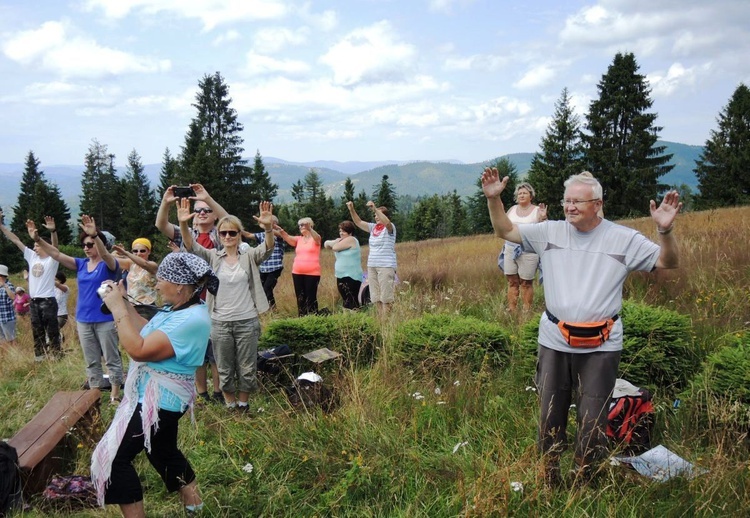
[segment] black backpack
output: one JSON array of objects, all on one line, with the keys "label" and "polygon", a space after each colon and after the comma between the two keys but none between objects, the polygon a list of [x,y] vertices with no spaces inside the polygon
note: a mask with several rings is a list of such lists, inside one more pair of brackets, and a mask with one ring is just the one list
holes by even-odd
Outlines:
[{"label": "black backpack", "polygon": [[17,453],[15,449],[4,441],[0,441],[0,517],[9,516],[13,510],[21,507],[22,497],[22,483],[21,479]]}]

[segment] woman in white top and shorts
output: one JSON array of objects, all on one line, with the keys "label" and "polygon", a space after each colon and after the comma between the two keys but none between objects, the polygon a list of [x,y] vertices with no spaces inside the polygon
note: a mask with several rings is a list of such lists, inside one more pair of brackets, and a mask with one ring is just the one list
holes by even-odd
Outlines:
[{"label": "woman in white top and shorts", "polygon": [[[522,252],[519,244],[506,241],[503,252],[504,258],[503,264],[498,264],[504,272],[508,281],[508,306],[510,311],[516,311],[520,292],[525,312],[530,310],[533,302],[533,283],[540,258],[534,253]],[[545,204],[535,205],[532,202],[535,196],[535,191],[529,183],[523,182],[516,186],[514,193],[516,204],[507,211],[508,218],[515,224],[542,222],[547,219]]]}]

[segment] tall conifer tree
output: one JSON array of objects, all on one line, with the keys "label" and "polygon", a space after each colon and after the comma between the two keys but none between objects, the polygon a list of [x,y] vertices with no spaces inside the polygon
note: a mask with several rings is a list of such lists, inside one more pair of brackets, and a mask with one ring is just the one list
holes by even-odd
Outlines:
[{"label": "tall conifer tree", "polygon": [[199,89],[193,106],[197,112],[190,125],[180,157],[180,171],[178,177],[181,183],[201,183],[209,192],[229,213],[237,216],[247,222],[251,220],[252,210],[248,204],[251,183],[249,178],[251,169],[245,166],[246,162],[242,157],[243,141],[241,135],[244,126],[239,122],[236,110],[231,107],[232,100],[229,96],[229,88],[220,73],[216,72],[212,75],[205,75],[199,83]]},{"label": "tall conifer tree", "polygon": [[705,143],[703,152],[696,162],[695,172],[698,179],[700,192],[697,205],[702,208],[710,208],[731,205],[744,205],[750,203],[750,89],[742,82],[735,90],[729,102],[718,116],[718,129],[711,131],[710,137]]},{"label": "tall conifer tree", "polygon": [[562,208],[559,204],[564,192],[563,182],[570,176],[582,172],[583,145],[581,141],[579,117],[574,112],[568,90],[564,88],[555,106],[554,116],[547,129],[541,143],[541,150],[534,154],[526,180],[534,187],[536,194],[535,202],[547,203],[549,219],[561,219],[563,215]]},{"label": "tall conifer tree", "polygon": [[34,221],[39,229],[41,234],[48,242],[51,238],[42,225],[45,216],[54,217],[60,245],[70,243],[72,236],[70,224],[70,211],[61,194],[57,185],[47,180],[43,171],[39,170],[40,162],[35,156],[33,151],[29,151],[26,160],[17,203],[10,226],[12,231],[23,240],[27,237],[26,220],[30,219]]},{"label": "tall conifer tree", "polygon": [[118,236],[123,243],[128,243],[136,238],[141,237],[153,238],[156,230],[154,224],[157,208],[157,201],[149,180],[145,173],[141,158],[135,149],[128,155],[128,162],[123,179],[122,221],[121,228],[122,236]]},{"label": "tall conifer tree", "polygon": [[648,200],[654,198],[668,187],[658,181],[675,166],[666,164],[673,158],[671,154],[664,154],[665,146],[656,146],[661,127],[653,125],[658,115],[647,111],[654,105],[650,97],[650,90],[646,77],[638,73],[639,67],[632,53],[618,53],[598,84],[599,98],[591,102],[587,117],[586,132],[581,136],[585,145],[586,161],[588,168],[603,185],[605,192],[604,211],[608,218],[616,218],[647,215],[648,211]]},{"label": "tall conifer tree", "polygon": [[94,218],[99,229],[106,230],[119,238],[122,207],[122,200],[121,185],[114,166],[115,155],[108,152],[108,147],[94,139],[85,156],[85,169],[82,175],[80,213],[90,215]]},{"label": "tall conifer tree", "polygon": [[179,173],[179,162],[172,157],[170,150],[166,148],[162,157],[162,166],[160,171],[158,191],[156,194],[160,198],[166,190],[168,188],[172,185],[176,185]]}]

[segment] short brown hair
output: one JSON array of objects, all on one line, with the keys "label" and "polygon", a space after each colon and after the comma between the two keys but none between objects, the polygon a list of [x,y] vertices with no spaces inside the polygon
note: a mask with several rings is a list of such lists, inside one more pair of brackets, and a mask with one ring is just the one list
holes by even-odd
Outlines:
[{"label": "short brown hair", "polygon": [[339,225],[339,229],[340,229],[349,234],[354,234],[356,227],[353,222],[348,220],[343,220]]}]

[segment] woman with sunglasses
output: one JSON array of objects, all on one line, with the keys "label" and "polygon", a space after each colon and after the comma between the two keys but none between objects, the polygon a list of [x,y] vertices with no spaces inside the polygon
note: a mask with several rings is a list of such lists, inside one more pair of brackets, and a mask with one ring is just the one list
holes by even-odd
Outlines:
[{"label": "woman with sunglasses", "polygon": [[220,384],[226,406],[231,409],[236,408],[242,412],[248,412],[249,394],[257,389],[257,348],[260,335],[260,324],[259,315],[267,311],[269,307],[260,278],[259,265],[272,254],[274,245],[272,203],[261,202],[259,216],[253,216],[265,232],[265,238],[256,248],[240,247],[243,225],[237,217],[229,215],[222,218],[217,225],[218,233],[223,245],[221,250],[205,248],[193,238],[187,226],[194,217],[188,199],[182,199],[177,202],[179,222],[185,249],[207,261],[219,279],[219,288],[215,295],[209,293],[206,299],[211,320],[211,338],[219,374]]},{"label": "woman with sunglasses", "polygon": [[102,302],[96,291],[104,281],[117,279],[119,274],[119,264],[106,247],[104,234],[97,229],[94,218],[82,214],[80,226],[82,230],[79,240],[85,254],[85,259],[70,257],[40,238],[36,228],[30,228],[33,240],[50,256],[66,268],[77,271],[78,295],[76,307],[76,317],[78,334],[84,357],[89,388],[93,389],[106,387],[101,362],[102,355],[108,370],[111,387],[111,401],[114,405],[119,403],[120,386],[123,381],[123,372],[122,361],[119,353],[117,333],[112,315],[103,313],[101,309]]},{"label": "woman with sunglasses", "polygon": [[317,292],[321,276],[320,254],[322,241],[321,237],[314,229],[314,221],[307,216],[298,220],[299,236],[290,236],[282,227],[277,227],[280,236],[291,246],[295,248],[295,257],[293,262],[292,275],[299,316],[304,316],[308,314],[314,314],[318,312]]},{"label": "woman with sunglasses", "polygon": [[156,281],[157,263],[149,259],[152,245],[149,239],[142,237],[133,241],[130,253],[120,245],[113,246],[113,250],[118,254],[118,260],[122,269],[128,271],[127,278],[127,294],[130,299],[138,304],[155,305],[157,300]]}]

